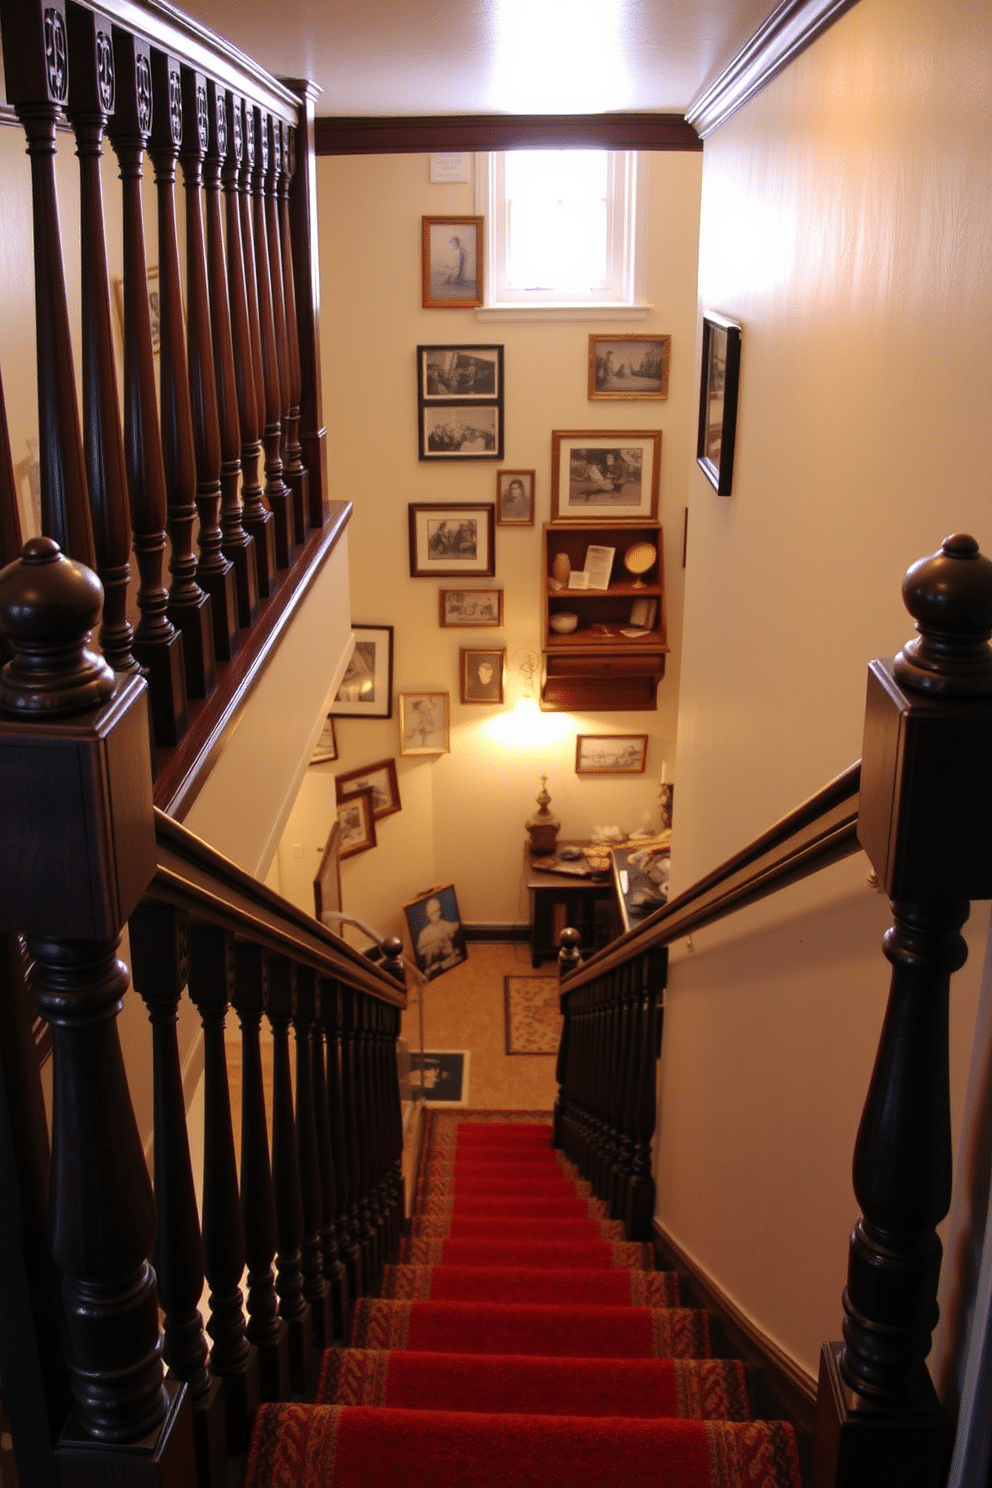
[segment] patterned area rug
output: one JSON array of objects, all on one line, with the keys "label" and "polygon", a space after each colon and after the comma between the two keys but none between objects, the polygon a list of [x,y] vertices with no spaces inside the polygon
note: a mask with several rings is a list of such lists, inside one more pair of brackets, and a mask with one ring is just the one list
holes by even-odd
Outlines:
[{"label": "patterned area rug", "polygon": [[559,1009],[559,982],[557,976],[513,975],[504,977],[506,1049],[507,1055],[557,1055],[563,1021]]}]

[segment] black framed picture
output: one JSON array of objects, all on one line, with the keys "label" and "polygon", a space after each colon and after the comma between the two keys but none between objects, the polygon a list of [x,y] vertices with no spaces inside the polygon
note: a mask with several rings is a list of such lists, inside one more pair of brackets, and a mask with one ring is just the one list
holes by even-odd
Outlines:
[{"label": "black framed picture", "polygon": [[716,314],[706,314],[703,320],[703,332],[697,448],[697,462],[719,495],[730,495],[732,491],[741,350],[741,325]]},{"label": "black framed picture", "polygon": [[453,884],[449,884],[423,893],[403,906],[417,967],[424,976],[430,980],[462,963],[467,957],[465,938]]}]

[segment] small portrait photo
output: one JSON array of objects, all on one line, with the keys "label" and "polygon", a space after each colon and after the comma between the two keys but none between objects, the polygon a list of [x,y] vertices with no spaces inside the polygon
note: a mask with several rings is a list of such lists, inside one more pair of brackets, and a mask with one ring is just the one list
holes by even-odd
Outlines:
[{"label": "small portrait photo", "polygon": [[376,834],[373,810],[373,790],[367,789],[356,793],[337,805],[337,818],[339,830],[339,852],[342,859],[346,858],[376,846]]},{"label": "small portrait photo", "polygon": [[496,502],[497,522],[502,525],[534,525],[534,492],[535,472],[531,470],[499,470],[497,474],[497,498]]},{"label": "small portrait photo", "polygon": [[669,335],[655,336],[624,335],[611,337],[589,335],[589,379],[588,396],[590,400],[660,400],[667,399],[671,340]]},{"label": "small portrait photo", "polygon": [[482,277],[483,217],[426,217],[422,217],[422,271],[424,308],[461,308],[482,305]]},{"label": "small portrait photo", "polygon": [[399,693],[400,753],[404,756],[423,756],[438,755],[449,752],[449,694],[444,692]]},{"label": "small portrait photo", "polygon": [[465,940],[453,884],[424,893],[403,906],[417,967],[425,977],[431,980],[465,961],[467,956]]},{"label": "small portrait photo", "polygon": [[420,459],[497,459],[502,457],[502,410],[501,405],[465,402],[457,404],[425,403],[421,409],[421,436]]},{"label": "small portrait photo", "polygon": [[481,649],[462,647],[460,651],[461,702],[467,704],[502,704],[504,700],[506,649]]}]

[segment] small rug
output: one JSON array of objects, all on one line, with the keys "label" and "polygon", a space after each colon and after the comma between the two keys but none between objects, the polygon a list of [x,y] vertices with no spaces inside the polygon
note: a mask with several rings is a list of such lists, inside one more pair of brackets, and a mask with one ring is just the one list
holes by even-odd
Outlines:
[{"label": "small rug", "polygon": [[557,976],[540,976],[514,975],[504,977],[506,1050],[507,1055],[557,1055],[563,1021],[559,1009],[559,981]]}]

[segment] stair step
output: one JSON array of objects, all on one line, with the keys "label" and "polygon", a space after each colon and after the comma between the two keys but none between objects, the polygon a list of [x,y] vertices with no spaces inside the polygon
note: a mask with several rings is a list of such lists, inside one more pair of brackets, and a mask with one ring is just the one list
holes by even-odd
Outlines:
[{"label": "stair step", "polygon": [[[561,1240],[625,1242],[624,1228],[620,1220],[603,1220],[584,1217],[576,1218],[535,1218],[522,1214],[513,1216],[504,1216],[497,1231],[514,1242],[531,1237],[557,1242]],[[489,1215],[446,1214],[414,1215],[411,1220],[410,1233],[412,1237],[474,1239],[488,1239],[494,1236],[494,1226]]]},{"label": "stair step", "polygon": [[598,1239],[583,1241],[522,1239],[506,1240],[491,1238],[441,1238],[424,1236],[407,1238],[403,1248],[402,1263],[410,1265],[434,1265],[443,1264],[476,1267],[528,1266],[534,1268],[575,1268],[608,1270],[653,1269],[653,1248],[645,1243],[628,1242],[606,1243]]},{"label": "stair step", "polygon": [[435,1265],[386,1265],[380,1290],[383,1297],[404,1300],[421,1300],[485,1302],[495,1299],[507,1303],[546,1303],[564,1306],[579,1303],[613,1306],[668,1307],[679,1306],[678,1279],[674,1273],[637,1270],[615,1271],[598,1269]]}]

